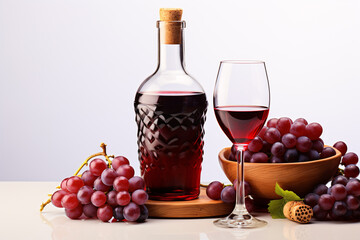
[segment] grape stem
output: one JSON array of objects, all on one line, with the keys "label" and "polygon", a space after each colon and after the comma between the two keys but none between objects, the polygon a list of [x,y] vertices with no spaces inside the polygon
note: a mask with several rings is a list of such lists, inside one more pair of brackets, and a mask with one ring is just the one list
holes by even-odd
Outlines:
[{"label": "grape stem", "polygon": [[[81,175],[78,175],[84,166],[88,166],[88,162],[93,158],[99,156],[104,156],[108,164],[108,166],[110,169],[112,162],[110,159],[110,158],[114,158],[114,155],[107,156],[106,147],[107,146],[105,143],[101,143],[100,146],[101,147],[103,151],[92,155],[87,158],[77,170],[74,174],[74,176],[78,176],[81,177]],[[50,197],[47,201],[42,203],[40,207],[40,212],[44,209],[46,205],[47,205],[51,202],[51,198],[52,194],[48,194]],[[56,189],[60,189],[62,187],[58,186],[57,185]]]},{"label": "grape stem", "polygon": [[42,212],[42,211],[45,207],[47,205],[51,202],[51,196],[47,201],[41,204],[40,208],[40,212]]}]

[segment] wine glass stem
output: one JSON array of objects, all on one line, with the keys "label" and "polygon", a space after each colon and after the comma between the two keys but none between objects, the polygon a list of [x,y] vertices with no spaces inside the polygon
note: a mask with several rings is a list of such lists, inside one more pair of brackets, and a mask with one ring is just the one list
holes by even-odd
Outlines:
[{"label": "wine glass stem", "polygon": [[246,214],[248,213],[245,205],[245,199],[244,172],[244,152],[246,145],[240,144],[235,144],[236,148],[237,152],[236,151],[237,167],[237,180],[236,185],[237,183],[236,194],[236,203],[234,211],[234,213],[241,214]]}]

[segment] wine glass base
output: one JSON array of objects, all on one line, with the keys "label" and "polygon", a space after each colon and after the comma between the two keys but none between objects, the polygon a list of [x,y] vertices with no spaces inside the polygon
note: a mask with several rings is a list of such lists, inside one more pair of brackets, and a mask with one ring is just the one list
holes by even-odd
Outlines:
[{"label": "wine glass base", "polygon": [[249,214],[241,214],[239,215],[232,213],[230,215],[224,218],[218,219],[214,221],[214,224],[219,227],[226,228],[257,228],[262,227],[267,225],[267,222],[256,218]]}]

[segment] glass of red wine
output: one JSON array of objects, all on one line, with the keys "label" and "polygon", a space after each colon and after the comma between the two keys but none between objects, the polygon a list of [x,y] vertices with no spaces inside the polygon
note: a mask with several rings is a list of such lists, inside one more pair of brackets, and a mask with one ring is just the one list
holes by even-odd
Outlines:
[{"label": "glass of red wine", "polygon": [[243,154],[251,140],[254,139],[262,128],[267,118],[270,104],[270,93],[268,80],[265,63],[261,61],[246,61],[229,60],[225,61],[221,61],[215,86],[213,100],[215,114],[220,127],[236,148],[237,169],[236,196],[236,204],[232,213],[229,216],[213,221],[216,226],[227,228],[255,228],[267,225],[267,223],[252,216],[247,210],[245,205],[244,172],[244,161]]}]

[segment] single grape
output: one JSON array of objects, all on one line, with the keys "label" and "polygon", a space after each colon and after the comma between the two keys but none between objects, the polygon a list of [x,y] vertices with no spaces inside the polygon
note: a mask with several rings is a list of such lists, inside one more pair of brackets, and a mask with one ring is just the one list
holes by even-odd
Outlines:
[{"label": "single grape", "polygon": [[347,191],[345,186],[341,184],[336,184],[331,187],[331,194],[335,199],[337,201],[345,199],[347,195]]},{"label": "single grape", "polygon": [[345,154],[342,159],[342,164],[346,166],[352,164],[357,164],[358,162],[358,158],[357,154],[356,154],[352,152],[349,152]]},{"label": "single grape", "polygon": [[354,195],[352,196],[359,197],[360,195],[360,182],[357,180],[352,180],[348,181],[346,185],[346,189],[348,193],[349,194]]},{"label": "single grape", "polygon": [[284,158],[280,158],[275,156],[271,156],[270,161],[270,163],[283,163],[286,162],[282,159]]},{"label": "single grape", "polygon": [[312,149],[318,151],[316,152],[320,153],[322,152],[324,148],[324,144],[319,139],[311,142],[313,143],[312,145]]},{"label": "single grape", "polygon": [[346,186],[348,182],[348,178],[344,177],[346,176],[339,175],[335,177],[334,177],[331,183],[331,187],[332,186],[336,184],[341,184],[345,186]]},{"label": "single grape", "polygon": [[78,199],[81,204],[89,204],[91,201],[91,197],[94,191],[90,186],[84,186],[78,191],[77,196]]},{"label": "single grape", "polygon": [[80,177],[76,176],[74,176],[70,177],[67,181],[66,186],[69,192],[73,193],[77,193],[78,192],[80,188],[84,186],[84,183]]},{"label": "single grape", "polygon": [[132,222],[137,220],[140,216],[140,209],[138,205],[132,202],[128,204],[128,205],[124,207],[123,213],[124,217],[127,221],[131,221]]},{"label": "single grape", "polygon": [[261,152],[257,152],[259,153],[254,153],[252,156],[251,160],[249,161],[252,163],[267,163],[268,161],[268,157],[265,153]]},{"label": "single grape", "polygon": [[313,212],[314,216],[317,220],[326,220],[328,213],[328,211],[326,211],[322,209],[321,209],[319,205],[315,205],[313,208]]},{"label": "single grape", "polygon": [[107,167],[107,165],[105,161],[99,158],[96,158],[90,162],[89,168],[91,173],[95,176],[101,176],[101,174]]},{"label": "single grape", "polygon": [[343,156],[346,154],[347,150],[347,146],[343,141],[339,141],[337,142],[332,146],[334,147],[342,153],[342,157]]},{"label": "single grape", "polygon": [[133,192],[138,189],[144,189],[145,187],[145,183],[143,179],[144,178],[142,178],[138,176],[135,176],[133,177],[128,180],[129,184],[128,192],[129,190],[129,192]]},{"label": "single grape", "polygon": [[[250,184],[246,181],[244,181],[245,196],[251,195],[252,191]],[[237,180],[236,178],[233,182],[233,186],[236,192],[237,186]]]},{"label": "single grape", "polygon": [[344,216],[347,212],[347,208],[346,204],[342,201],[336,201],[333,206],[332,210],[332,214],[336,217],[339,217]]},{"label": "single grape", "polygon": [[343,220],[353,220],[353,210],[351,210],[348,208],[347,207],[347,212],[346,213],[343,217]]},{"label": "single grape", "polygon": [[271,150],[271,152],[274,156],[278,157],[282,157],[284,154],[286,150],[285,146],[281,143],[280,142],[276,142],[272,145]]},{"label": "single grape", "polygon": [[333,211],[331,209],[328,214],[328,216],[329,220],[336,221],[340,221],[341,220],[343,216],[338,216],[334,215]]},{"label": "single grape", "polygon": [[307,125],[306,126],[306,136],[310,138],[312,140],[318,140],[321,135],[323,131],[323,130],[322,126],[318,123],[314,122],[315,123],[311,123]]},{"label": "single grape", "polygon": [[97,215],[98,219],[99,219],[104,222],[108,222],[113,216],[113,210],[111,206],[106,204],[105,205],[98,208],[97,211]]},{"label": "single grape", "polygon": [[104,170],[101,175],[101,179],[104,184],[108,186],[112,186],[115,178],[117,177],[117,174],[115,170],[110,168],[108,168]]},{"label": "single grape", "polygon": [[132,178],[134,175],[134,169],[129,165],[122,165],[121,166],[120,165],[116,171],[116,172],[119,176],[123,176],[127,178],[128,179]]},{"label": "single grape", "polygon": [[145,204],[145,203],[148,199],[148,194],[143,189],[139,189],[135,191],[134,191],[131,196],[131,200],[135,203],[139,205],[141,205]]},{"label": "single grape", "polygon": [[248,211],[249,212],[253,212],[255,208],[254,200],[248,197],[246,197],[245,200],[245,204],[246,208]]},{"label": "single grape", "polygon": [[63,197],[61,201],[61,205],[66,209],[75,209],[79,204],[79,202],[76,195],[77,194],[71,193],[69,194],[68,194],[64,196]]},{"label": "single grape", "polygon": [[328,187],[324,184],[320,184],[318,185],[314,188],[313,193],[314,193],[320,196],[321,195],[326,194],[328,191]]},{"label": "single grape", "polygon": [[309,205],[309,206],[313,207],[318,204],[319,198],[320,198],[319,195],[318,195],[314,193],[310,193],[306,195],[304,199],[305,204]]},{"label": "single grape", "polygon": [[306,153],[306,152],[310,151],[310,150],[312,146],[312,142],[309,138],[305,136],[302,136],[297,139],[296,149],[300,152]]},{"label": "single grape", "polygon": [[335,155],[336,153],[334,149],[330,147],[325,147],[321,153],[320,156],[321,159],[327,158]]},{"label": "single grape", "polygon": [[110,206],[114,207],[117,206],[116,198],[117,192],[115,190],[111,190],[113,191],[108,192],[107,197],[107,202]]},{"label": "single grape", "polygon": [[68,191],[66,184],[67,186],[67,180],[70,178],[67,178],[63,179],[60,185],[61,189],[66,190],[64,191]]},{"label": "single grape", "polygon": [[359,208],[360,206],[360,200],[356,197],[352,195],[348,195],[346,199],[346,204],[349,210],[355,210]]},{"label": "single grape", "polygon": [[119,192],[118,192],[116,196],[116,200],[117,204],[121,206],[125,206],[129,204],[131,199],[131,197],[129,193],[130,192],[125,191],[121,191]]},{"label": "single grape", "polygon": [[60,208],[62,208],[63,207],[61,203],[62,200],[64,196],[68,194],[68,192],[64,190],[60,189],[62,190],[59,190],[52,194],[51,199],[52,204],[57,207]]},{"label": "single grape", "polygon": [[260,150],[265,153],[270,153],[272,144],[269,143],[265,141],[263,141],[263,148]]},{"label": "single grape", "polygon": [[292,124],[290,129],[290,133],[296,136],[296,137],[305,136],[306,134],[306,125],[300,122],[297,122]]},{"label": "single grape", "polygon": [[128,191],[129,189],[129,181],[126,177],[122,176],[117,176],[119,177],[116,177],[113,183],[113,186],[115,190],[119,192],[120,191]]},{"label": "single grape", "polygon": [[287,162],[294,162],[298,161],[298,157],[299,155],[297,150],[293,148],[291,149],[286,150],[285,154],[284,155],[284,161]]},{"label": "single grape", "polygon": [[122,206],[118,206],[114,208],[113,213],[114,218],[118,220],[119,221],[125,220],[124,219],[123,212],[123,208]]},{"label": "single grape", "polygon": [[149,214],[147,207],[145,205],[141,205],[139,206],[140,210],[140,215],[138,219],[136,221],[141,223],[142,222],[146,222],[144,221],[148,218]]},{"label": "single grape", "polygon": [[297,122],[303,123],[304,125],[308,125],[307,119],[306,121],[304,118],[299,118],[295,120],[294,123]]},{"label": "single grape", "polygon": [[271,118],[273,119],[269,119],[267,123],[267,127],[270,128],[275,128],[277,124],[278,119],[276,118]]},{"label": "single grape", "polygon": [[290,128],[292,124],[293,123],[291,119],[287,117],[282,117],[278,119],[276,126],[276,128],[280,131],[281,135],[283,135],[287,133],[289,133],[290,129]]},{"label": "single grape", "polygon": [[[253,154],[251,151],[247,150],[245,150],[244,153],[243,158],[244,156],[244,162],[250,162],[251,158]],[[236,162],[236,159],[235,160]]]},{"label": "single grape", "polygon": [[297,140],[296,136],[290,133],[288,133],[283,136],[282,137],[281,141],[287,149],[288,148],[294,148],[296,146]]},{"label": "single grape", "polygon": [[320,158],[320,154],[315,150],[313,149],[309,151],[308,154],[310,160],[318,160]]},{"label": "single grape", "polygon": [[233,161],[237,161],[236,158],[236,151],[237,153],[236,146],[234,145],[232,145],[229,157],[229,160]]},{"label": "single grape", "polygon": [[258,152],[262,149],[263,145],[263,140],[259,137],[255,137],[248,145],[248,150],[250,150],[252,152]]},{"label": "single grape", "polygon": [[115,157],[112,161],[112,166],[114,170],[115,170],[119,169],[117,168],[123,165],[130,165],[129,161],[126,157],[122,156],[119,156]]},{"label": "single grape", "polygon": [[264,140],[271,144],[275,143],[276,142],[280,141],[281,137],[281,134],[279,130],[275,128],[271,128],[267,129],[267,130],[264,135]]},{"label": "single grape", "polygon": [[91,218],[96,218],[97,216],[97,209],[99,209],[92,204],[90,203],[83,206],[83,212],[86,217]]},{"label": "single grape", "polygon": [[359,220],[360,218],[360,209],[357,209],[352,211],[352,216],[355,220]]},{"label": "single grape", "polygon": [[323,146],[324,145],[324,141],[320,138],[318,140],[322,142]]},{"label": "single grape", "polygon": [[235,188],[231,186],[227,186],[224,188],[223,189],[221,193],[221,200],[226,203],[234,203],[235,201],[236,195]]},{"label": "single grape", "polygon": [[65,213],[68,218],[72,219],[76,219],[80,218],[83,212],[83,208],[82,205],[79,205],[73,209],[65,209]]},{"label": "single grape", "polygon": [[349,177],[356,178],[359,174],[359,168],[354,164],[350,164],[345,167],[344,172],[345,177],[351,178]]},{"label": "single grape", "polygon": [[91,198],[91,202],[94,206],[99,207],[105,204],[107,199],[107,198],[104,192],[100,191],[96,191],[92,194]]},{"label": "single grape", "polygon": [[298,157],[298,162],[306,162],[311,160],[309,156],[307,154],[301,153],[300,153]]},{"label": "single grape", "polygon": [[83,181],[85,185],[92,187],[94,186],[94,181],[98,178],[92,174],[89,170],[85,170],[87,171],[84,171],[81,177],[81,178]]},{"label": "single grape", "polygon": [[318,204],[322,210],[327,210],[325,211],[332,209],[333,206],[335,201],[335,198],[329,194],[325,194],[321,195],[319,199]]},{"label": "single grape", "polygon": [[224,187],[224,186],[221,182],[217,181],[214,181],[210,183],[206,189],[206,193],[209,198],[213,200],[219,200],[221,196],[221,192]]},{"label": "single grape", "polygon": [[94,182],[94,186],[95,190],[100,191],[106,192],[110,190],[111,186],[108,186],[104,184],[101,180],[101,177],[98,177]]},{"label": "single grape", "polygon": [[263,139],[265,133],[268,128],[267,126],[263,126],[263,127],[260,131],[258,135],[258,137],[262,138]]}]

